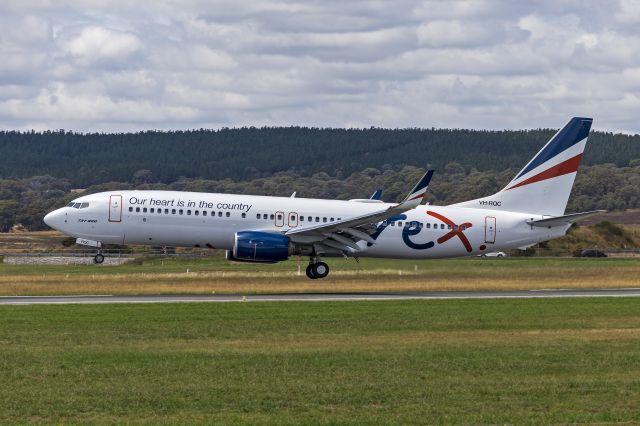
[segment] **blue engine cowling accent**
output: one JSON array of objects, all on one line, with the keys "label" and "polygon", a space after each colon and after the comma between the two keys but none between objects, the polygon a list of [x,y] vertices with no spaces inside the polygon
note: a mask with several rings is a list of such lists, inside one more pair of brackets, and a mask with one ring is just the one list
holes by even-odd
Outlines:
[{"label": "blue engine cowling accent", "polygon": [[276,233],[253,231],[242,231],[235,234],[234,246],[232,255],[235,260],[255,262],[265,262],[272,263],[287,260],[289,256],[289,237]]}]

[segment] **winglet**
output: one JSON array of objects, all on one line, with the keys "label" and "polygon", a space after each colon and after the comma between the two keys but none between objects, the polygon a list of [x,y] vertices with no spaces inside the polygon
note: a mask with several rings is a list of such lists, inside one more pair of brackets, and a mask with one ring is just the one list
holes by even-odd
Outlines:
[{"label": "winglet", "polygon": [[374,193],[371,195],[369,199],[372,200],[379,200],[381,199],[382,189],[376,189]]},{"label": "winglet", "polygon": [[419,200],[416,206],[422,203],[431,179],[434,173],[434,170],[429,170],[424,174],[420,180],[409,194],[403,201],[402,204],[415,200]]}]

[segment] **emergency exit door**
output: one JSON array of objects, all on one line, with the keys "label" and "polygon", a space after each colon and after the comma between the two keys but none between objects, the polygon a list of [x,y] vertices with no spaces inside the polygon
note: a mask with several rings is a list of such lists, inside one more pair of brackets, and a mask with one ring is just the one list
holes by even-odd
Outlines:
[{"label": "emergency exit door", "polygon": [[122,195],[110,195],[109,222],[121,222],[122,210]]},{"label": "emergency exit door", "polygon": [[485,243],[491,243],[491,244],[495,243],[496,231],[496,219],[497,218],[488,216],[486,217],[485,218]]}]

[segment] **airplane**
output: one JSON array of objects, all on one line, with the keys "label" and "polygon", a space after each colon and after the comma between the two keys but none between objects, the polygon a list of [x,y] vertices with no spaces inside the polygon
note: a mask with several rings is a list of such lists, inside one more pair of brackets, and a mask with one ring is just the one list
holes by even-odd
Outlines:
[{"label": "airplane", "polygon": [[45,216],[46,225],[77,238],[76,243],[97,248],[94,263],[104,262],[102,244],[133,244],[163,246],[204,247],[226,250],[227,259],[233,261],[275,263],[296,255],[309,257],[306,275],[312,279],[321,279],[329,275],[329,266],[321,259],[331,257],[368,257],[414,259],[460,257],[531,246],[539,242],[563,236],[574,222],[601,212],[602,210],[565,214],[565,209],[585,147],[592,122],[591,118],[574,117],[560,129],[505,187],[494,195],[445,206],[425,205],[425,195],[434,171],[427,171],[401,203],[385,203],[375,194],[369,199],[335,200],[227,194],[148,190],[109,191],[82,196]]}]

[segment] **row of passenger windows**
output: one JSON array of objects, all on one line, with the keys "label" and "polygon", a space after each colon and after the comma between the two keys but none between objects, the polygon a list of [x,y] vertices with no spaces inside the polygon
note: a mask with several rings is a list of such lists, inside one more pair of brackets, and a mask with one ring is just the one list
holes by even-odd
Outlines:
[{"label": "row of passenger windows", "polygon": [[88,202],[81,203],[75,202],[71,202],[65,207],[70,207],[78,209],[82,209],[90,207]]},{"label": "row of passenger windows", "polygon": [[[256,213],[256,219],[261,220],[259,219],[266,220],[275,220],[277,216],[277,221],[283,221],[284,219],[283,214],[264,214]],[[326,217],[321,217],[315,216],[315,222],[321,222],[325,223],[329,222],[333,222],[336,220],[340,221],[342,218]],[[314,216],[306,216],[306,222],[314,222]],[[305,222],[305,216],[301,215],[296,218],[301,222]],[[291,216],[289,220],[295,220]]]},{"label": "row of passenger windows", "polygon": [[[135,207],[135,212],[140,213],[165,214],[192,215],[196,216],[227,217],[231,216],[230,212],[214,211],[207,211],[176,209],[159,208]],[[284,221],[284,216],[281,214],[263,214],[259,213],[255,215],[257,219],[268,220],[276,220],[276,215],[278,221]],[[334,217],[315,217],[315,223],[316,222],[332,222],[336,220]],[[310,222],[314,222],[314,217],[310,216],[306,216],[306,221]],[[298,219],[301,223],[305,221],[305,216],[299,216]],[[134,212],[134,207],[130,206],[128,210],[130,212]],[[241,213],[241,218],[246,218],[246,213],[245,212]],[[337,218],[338,222],[342,218]]]},{"label": "row of passenger windows", "polygon": [[[414,221],[405,222],[404,223],[404,227],[410,228],[414,228],[423,229],[421,228],[430,229],[443,229],[441,230],[447,229],[451,230],[453,226],[449,225],[442,224],[432,223],[434,224],[428,223],[424,224],[420,222]],[[392,221],[390,222],[384,221],[382,225],[386,225],[402,227],[404,222],[401,221],[396,221],[398,222]],[[458,229],[463,230],[467,228],[463,225],[454,225],[453,229],[457,231]]]},{"label": "row of passenger windows", "polygon": [[[217,215],[215,211],[208,212],[208,211],[191,210],[189,209],[186,210],[182,209],[166,209],[159,208],[135,207],[135,212],[138,213],[143,212],[141,213],[170,214],[174,215],[176,214],[181,215],[208,216],[215,217],[216,215],[219,217],[231,217],[230,212],[226,212],[218,211]],[[129,206],[129,212],[134,212],[134,207]],[[246,217],[246,213],[242,213],[241,217],[244,218]]]}]

